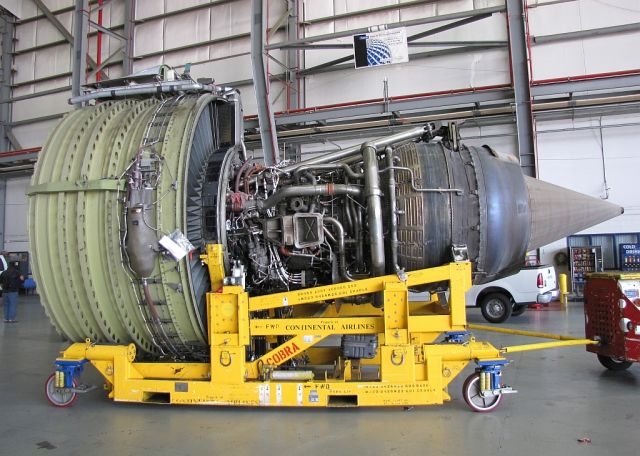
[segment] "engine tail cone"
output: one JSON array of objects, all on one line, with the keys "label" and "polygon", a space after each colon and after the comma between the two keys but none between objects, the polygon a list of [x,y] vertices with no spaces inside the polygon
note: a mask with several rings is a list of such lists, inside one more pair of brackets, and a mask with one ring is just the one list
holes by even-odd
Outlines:
[{"label": "engine tail cone", "polygon": [[529,195],[530,231],[528,250],[536,249],[557,240],[578,232],[624,213],[624,208],[612,203],[576,192],[556,185],[525,176],[525,182]]}]

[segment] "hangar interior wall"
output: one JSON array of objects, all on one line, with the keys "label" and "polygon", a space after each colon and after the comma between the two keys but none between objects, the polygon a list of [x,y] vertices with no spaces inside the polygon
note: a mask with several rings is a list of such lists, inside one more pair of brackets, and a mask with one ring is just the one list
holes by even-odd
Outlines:
[{"label": "hangar interior wall", "polygon": [[[242,91],[246,116],[257,113],[250,64],[250,0],[136,0],[133,12],[133,71],[164,63],[180,68],[190,61],[193,77],[214,77],[217,82],[233,84]],[[299,86],[289,88],[283,81],[285,52],[271,50],[267,68],[272,77],[269,93],[275,112],[286,111],[296,102],[302,107],[354,102],[383,97],[383,80],[387,80],[389,97],[509,84],[511,76],[507,47],[469,47],[460,52],[436,55],[445,46],[411,47],[409,63],[370,69],[354,70],[351,63],[301,77]],[[539,120],[536,124],[537,166],[539,178],[626,206],[623,216],[593,228],[589,232],[640,231],[640,211],[630,171],[640,169],[640,156],[635,145],[640,141],[640,116],[632,112],[621,115],[614,113],[586,119],[569,113],[561,120]],[[535,44],[530,51],[531,79],[538,80],[640,69],[640,54],[635,45],[640,39],[640,10],[637,0],[527,0],[530,36],[538,37],[630,24],[630,31]],[[21,20],[15,27],[15,51],[13,79],[13,132],[24,148],[41,146],[60,115],[71,109],[67,102],[71,92],[72,47],[31,0],[21,2]],[[299,37],[309,37],[375,25],[501,6],[505,0],[296,0],[299,12]],[[507,41],[506,13],[501,13],[427,38],[422,41]],[[467,120],[463,125],[462,134],[469,144],[489,144],[504,151],[514,151],[517,146],[514,124],[494,125]],[[281,20],[288,6],[285,0],[266,0],[270,43],[286,41],[286,31]],[[350,53],[348,49],[299,50],[300,69],[309,69]],[[102,60],[113,60],[104,70],[109,78],[122,76],[122,55],[110,56],[119,48],[119,40],[102,35]],[[124,0],[111,0],[103,9],[103,25],[122,35],[125,21]],[[42,0],[69,32],[73,32],[73,0]],[[6,223],[19,228],[23,206],[6,204]],[[303,153],[326,150],[356,142],[305,144]],[[453,22],[449,21],[407,28],[408,35]],[[89,55],[97,57],[97,38],[94,29],[89,35]],[[557,243],[543,250],[543,258],[549,258],[566,244]],[[347,14],[390,5],[394,8],[367,14]],[[90,19],[97,21],[96,1],[90,2]],[[325,43],[350,44],[351,38],[339,38]],[[10,233],[5,230],[5,249],[9,247]],[[19,188],[23,179],[7,184]],[[16,232],[13,248],[21,243]]]},{"label": "hangar interior wall", "polygon": [[28,228],[27,219],[28,213],[26,191],[30,181],[30,177],[21,177],[7,180],[5,192],[4,242],[4,246],[3,250],[11,252],[20,252],[27,251],[29,247],[27,233]]}]

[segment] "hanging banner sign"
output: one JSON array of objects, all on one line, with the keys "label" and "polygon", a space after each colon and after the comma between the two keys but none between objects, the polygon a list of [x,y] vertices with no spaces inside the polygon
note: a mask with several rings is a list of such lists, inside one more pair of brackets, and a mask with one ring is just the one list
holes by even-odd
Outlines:
[{"label": "hanging banner sign", "polygon": [[379,31],[362,34],[354,35],[353,40],[355,68],[365,68],[398,63],[405,63],[409,61],[407,39],[405,27],[396,29]]}]

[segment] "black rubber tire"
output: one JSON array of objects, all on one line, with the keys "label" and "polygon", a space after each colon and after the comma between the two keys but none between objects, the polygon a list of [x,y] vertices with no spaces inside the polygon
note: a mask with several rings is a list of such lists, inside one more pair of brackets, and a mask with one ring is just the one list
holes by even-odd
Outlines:
[{"label": "black rubber tire", "polygon": [[600,363],[606,368],[612,371],[623,371],[629,368],[634,362],[628,361],[624,361],[618,360],[608,356],[598,354],[597,357]]},{"label": "black rubber tire", "polygon": [[480,303],[481,312],[484,318],[491,323],[503,323],[511,316],[512,310],[512,303],[510,298],[508,295],[498,292],[490,293],[483,297]]},{"label": "black rubber tire", "polygon": [[502,400],[502,394],[493,397],[485,400],[479,396],[480,374],[476,372],[468,377],[463,384],[463,397],[468,406],[475,412],[484,413],[493,411],[498,407]]},{"label": "black rubber tire", "polygon": [[511,316],[518,316],[522,315],[527,309],[529,307],[525,304],[521,305],[514,305],[511,314]]},{"label": "black rubber tire", "polygon": [[[56,407],[64,408],[72,406],[76,402],[77,398],[77,393],[74,392],[70,393],[61,393],[54,387],[55,377],[55,373],[52,373],[47,379],[45,383],[45,395],[50,404]],[[77,386],[76,380],[74,378],[73,385],[74,387]]]}]

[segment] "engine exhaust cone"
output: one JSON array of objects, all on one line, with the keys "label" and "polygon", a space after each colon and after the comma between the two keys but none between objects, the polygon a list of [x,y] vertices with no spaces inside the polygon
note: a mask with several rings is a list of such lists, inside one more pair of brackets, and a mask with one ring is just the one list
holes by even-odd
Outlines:
[{"label": "engine exhaust cone", "polygon": [[578,232],[624,213],[624,208],[610,202],[595,198],[552,184],[529,177],[524,176],[529,196],[530,226],[530,235],[527,250],[537,249],[554,241]]}]

